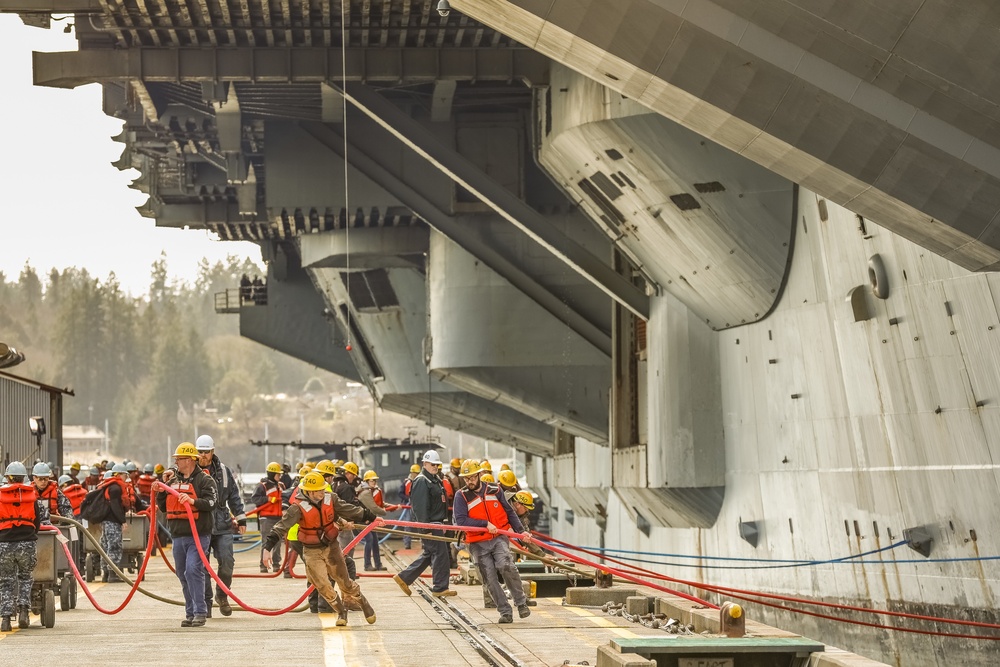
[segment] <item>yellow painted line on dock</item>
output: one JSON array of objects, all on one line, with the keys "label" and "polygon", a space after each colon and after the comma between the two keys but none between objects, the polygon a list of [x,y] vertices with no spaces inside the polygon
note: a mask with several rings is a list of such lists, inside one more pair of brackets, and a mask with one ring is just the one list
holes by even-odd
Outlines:
[{"label": "yellow painted line on dock", "polygon": [[317,615],[323,628],[324,656],[324,664],[328,667],[347,667],[345,640],[347,627],[342,628],[336,626],[337,615],[330,613],[322,613]]}]

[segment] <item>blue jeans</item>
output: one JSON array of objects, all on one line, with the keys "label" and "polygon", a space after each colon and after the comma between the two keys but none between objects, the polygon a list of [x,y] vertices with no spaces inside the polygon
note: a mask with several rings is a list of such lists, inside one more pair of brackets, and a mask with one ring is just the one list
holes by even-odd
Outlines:
[{"label": "blue jeans", "polygon": [[[227,587],[231,587],[235,563],[233,544],[233,534],[211,535],[210,546],[211,551],[215,554],[217,565],[216,571],[218,576]],[[207,605],[212,605],[212,585],[213,581],[210,576],[205,576],[205,597]],[[219,597],[227,597],[217,585],[217,593]]]},{"label": "blue jeans", "polygon": [[[177,577],[181,582],[185,603],[186,618],[192,618],[196,616],[207,616],[208,610],[203,592],[205,587],[206,572],[193,537],[189,536],[178,536],[173,538],[173,549],[174,561]],[[199,540],[203,551],[208,552],[210,541],[208,536],[200,536]]]},{"label": "blue jeans", "polygon": [[376,568],[381,568],[382,566],[380,555],[378,535],[373,531],[367,534],[364,539],[364,560],[366,569],[371,569],[373,562]]},{"label": "blue jeans", "polygon": [[[432,592],[440,592],[449,589],[450,565],[449,542],[423,539],[422,544],[422,553],[404,570],[397,575],[409,586],[422,574],[429,564],[432,569]],[[429,533],[434,536],[447,537],[446,531],[440,530],[434,530]]]}]

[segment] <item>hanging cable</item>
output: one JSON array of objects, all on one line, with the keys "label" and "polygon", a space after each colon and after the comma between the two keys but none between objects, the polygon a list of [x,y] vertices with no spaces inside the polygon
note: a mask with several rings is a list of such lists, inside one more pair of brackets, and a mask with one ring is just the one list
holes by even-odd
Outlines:
[{"label": "hanging cable", "polygon": [[341,87],[342,95],[343,150],[344,170],[345,248],[346,267],[345,274],[345,285],[347,293],[347,305],[346,309],[347,327],[347,340],[345,348],[349,353],[352,349],[352,330],[351,321],[352,315],[350,282],[351,278],[350,255],[350,238],[351,216],[349,199],[348,156],[348,129],[346,85],[347,81],[346,68],[346,44],[348,37],[347,22],[349,18],[349,0],[341,0],[341,49],[342,71]]}]

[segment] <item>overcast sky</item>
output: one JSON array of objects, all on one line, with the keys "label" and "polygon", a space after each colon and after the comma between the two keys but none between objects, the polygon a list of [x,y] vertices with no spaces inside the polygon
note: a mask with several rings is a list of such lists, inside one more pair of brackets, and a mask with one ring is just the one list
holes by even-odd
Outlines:
[{"label": "overcast sky", "polygon": [[148,290],[151,264],[166,250],[169,273],[176,279],[193,282],[198,262],[203,256],[214,262],[230,254],[246,256],[260,264],[260,251],[254,244],[216,241],[206,232],[155,228],[153,220],[141,217],[134,208],[145,202],[146,196],[126,186],[139,175],[134,169],[121,172],[109,164],[120,157],[123,145],[110,139],[122,129],[122,122],[102,114],[101,87],[94,84],[71,90],[32,87],[31,51],[76,51],[74,35],[62,33],[65,22],[54,23],[53,31],[24,26],[16,15],[0,15],[0,129],[3,149],[0,172],[0,269],[11,280],[15,280],[27,260],[42,275],[51,268],[82,267],[103,280],[113,271],[125,290],[139,296]]}]

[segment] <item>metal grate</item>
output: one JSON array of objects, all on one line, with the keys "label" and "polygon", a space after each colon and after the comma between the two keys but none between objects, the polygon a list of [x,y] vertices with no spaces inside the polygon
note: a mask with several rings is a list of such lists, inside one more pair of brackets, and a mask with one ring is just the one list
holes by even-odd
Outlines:
[{"label": "metal grate", "polygon": [[692,210],[701,208],[700,204],[692,195],[685,193],[670,196],[671,201],[682,211]]}]

